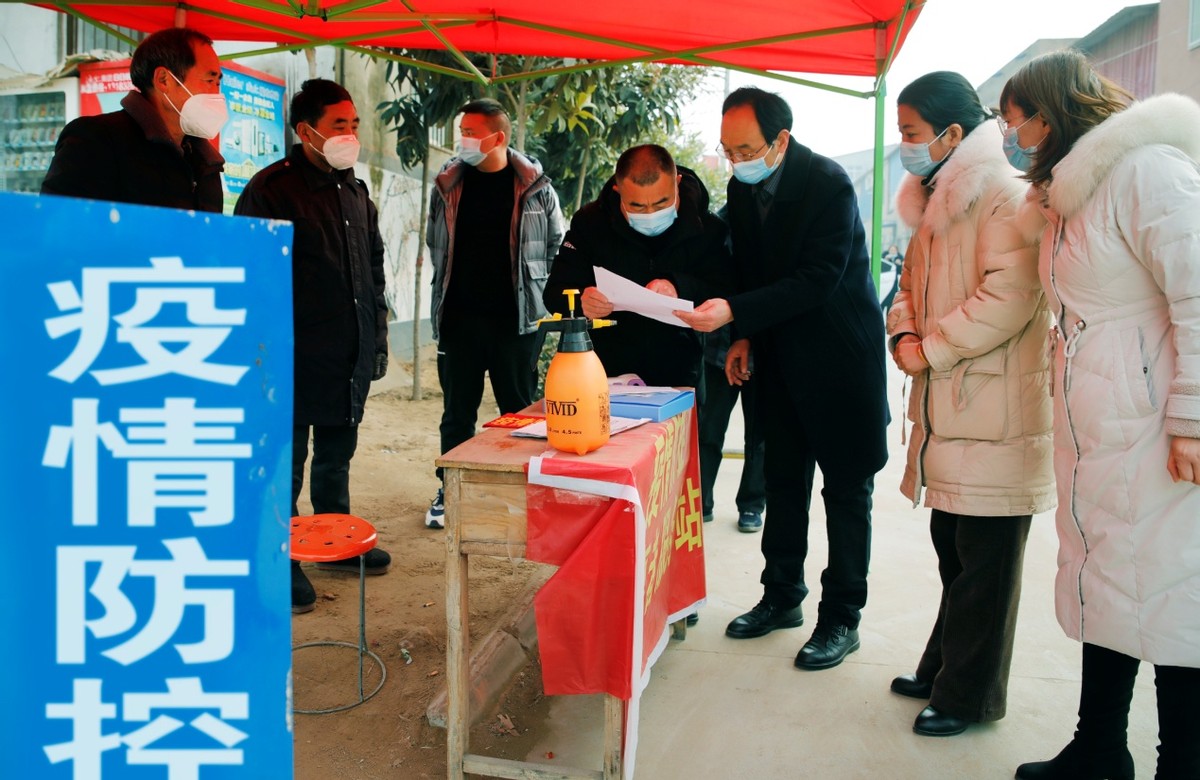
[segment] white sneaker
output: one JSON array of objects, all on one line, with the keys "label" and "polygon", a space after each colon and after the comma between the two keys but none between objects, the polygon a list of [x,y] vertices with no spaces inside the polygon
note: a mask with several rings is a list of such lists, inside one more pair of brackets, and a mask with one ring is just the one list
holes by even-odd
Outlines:
[{"label": "white sneaker", "polygon": [[437,493],[425,515],[425,524],[427,528],[440,529],[444,528],[444,492],[440,487]]}]

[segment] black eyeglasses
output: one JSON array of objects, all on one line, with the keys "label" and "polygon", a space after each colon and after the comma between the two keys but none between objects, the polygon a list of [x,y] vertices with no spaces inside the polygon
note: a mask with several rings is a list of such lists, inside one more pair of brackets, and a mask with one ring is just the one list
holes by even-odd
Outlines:
[{"label": "black eyeglasses", "polygon": [[775,142],[771,141],[766,143],[761,147],[753,152],[747,153],[732,152],[719,142],[715,148],[715,152],[722,155],[732,162],[745,162],[755,158],[765,149],[771,146]]}]

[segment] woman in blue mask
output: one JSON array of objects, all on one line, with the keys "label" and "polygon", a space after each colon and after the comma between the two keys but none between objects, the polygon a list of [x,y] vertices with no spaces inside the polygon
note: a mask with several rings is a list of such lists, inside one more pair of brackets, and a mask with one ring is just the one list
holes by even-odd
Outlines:
[{"label": "woman in blue mask", "polygon": [[917,734],[945,737],[963,732],[970,724],[1004,718],[1021,583],[1023,555],[1032,515],[1054,506],[1048,360],[1044,349],[1050,318],[1038,280],[1036,237],[1043,223],[1037,216],[1024,227],[1016,220],[1025,189],[1001,152],[999,129],[967,80],[955,72],[933,72],[916,80],[899,93],[898,108],[902,163],[909,172],[897,195],[898,212],[916,234],[910,240],[898,291],[888,317],[889,344],[896,364],[914,380],[908,411],[912,432],[901,493],[932,509],[930,531],[943,588],[932,633],[914,672],[893,679],[891,691],[930,702],[912,725]]},{"label": "woman in blue mask", "polygon": [[1015,162],[1031,185],[1027,209],[1048,219],[1041,245],[1040,272],[1057,326],[1053,375],[1059,547],[1055,599],[1057,617],[1066,634],[1083,643],[1081,692],[1075,737],[1054,759],[1020,765],[1015,776],[1023,779],[1134,778],[1134,763],[1127,745],[1127,717],[1140,662],[1154,664],[1159,724],[1157,779],[1200,778],[1200,477],[1200,147],[1200,106],[1187,97],[1165,94],[1134,103],[1128,93],[1100,76],[1081,53],[1061,50],[1029,61],[1003,88],[1000,105],[1015,147],[1032,154]]}]

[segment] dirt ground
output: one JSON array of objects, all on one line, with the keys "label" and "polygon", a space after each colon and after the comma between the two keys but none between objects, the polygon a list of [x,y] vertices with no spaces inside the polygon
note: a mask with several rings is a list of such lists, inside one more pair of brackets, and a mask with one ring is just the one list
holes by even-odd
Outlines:
[{"label": "dirt ground", "polygon": [[[351,511],[375,523],[381,544],[394,558],[388,574],[367,578],[367,635],[371,649],[383,659],[388,676],[379,694],[361,706],[340,713],[294,716],[295,778],[299,780],[356,780],[445,778],[445,730],[429,726],[424,712],[444,682],[446,639],[444,595],[445,532],[424,527],[424,513],[438,486],[432,467],[439,450],[438,425],[442,409],[432,346],[421,354],[422,400],[411,401],[412,365],[395,362],[369,399],[351,472]],[[471,736],[471,751],[508,759],[524,757],[549,706],[542,694],[540,671],[535,660],[518,677],[496,710],[484,714]],[[352,648],[313,648],[294,654],[294,695],[297,708],[325,709],[354,700],[357,690],[356,654]],[[470,613],[473,643],[485,636],[535,577],[546,575],[535,563],[480,558],[471,560]],[[293,617],[293,643],[327,640],[357,641],[358,577],[309,569],[308,574],[319,595],[315,611]],[[365,675],[368,692],[379,682],[378,669],[368,664]],[[480,421],[490,419],[495,408],[489,393],[484,400]],[[303,500],[300,512],[310,511]]]}]

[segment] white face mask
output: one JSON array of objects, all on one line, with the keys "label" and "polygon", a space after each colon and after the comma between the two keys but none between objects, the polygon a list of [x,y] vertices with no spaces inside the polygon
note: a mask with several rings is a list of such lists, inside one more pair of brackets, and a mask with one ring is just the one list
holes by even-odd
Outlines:
[{"label": "white face mask", "polygon": [[[778,166],[782,158],[782,154],[777,154],[775,163],[769,166],[766,162],[766,153],[762,156],[751,160],[732,163],[732,174],[738,180],[744,183],[753,185],[762,181],[769,177]],[[776,142],[771,142],[772,147]]]},{"label": "white face mask", "polygon": [[497,133],[492,133],[481,138],[462,137],[460,140],[456,150],[457,156],[465,163],[474,167],[479,165],[490,154],[481,151],[481,143]]},{"label": "white face mask", "polygon": [[945,134],[949,127],[949,125],[929,143],[905,142],[900,143],[899,155],[902,166],[910,173],[916,176],[927,177],[939,164],[947,159],[949,152],[940,160],[934,161],[931,156],[930,146]]},{"label": "white face mask", "polygon": [[314,151],[321,155],[334,169],[343,170],[351,168],[357,161],[360,149],[360,142],[354,134],[346,134],[326,138],[309,125],[313,133],[322,138],[325,143],[322,151],[312,147]]},{"label": "white face mask", "polygon": [[166,97],[169,104],[179,113],[181,128],[185,134],[211,140],[216,137],[228,119],[228,113],[224,96],[220,93],[212,94],[192,94],[172,72],[168,71],[174,80],[188,93],[189,97],[180,110]]},{"label": "white face mask", "polygon": [[672,226],[677,218],[677,208],[673,202],[671,205],[652,213],[637,213],[627,212],[626,217],[631,227],[639,233],[651,237],[660,235]]}]

